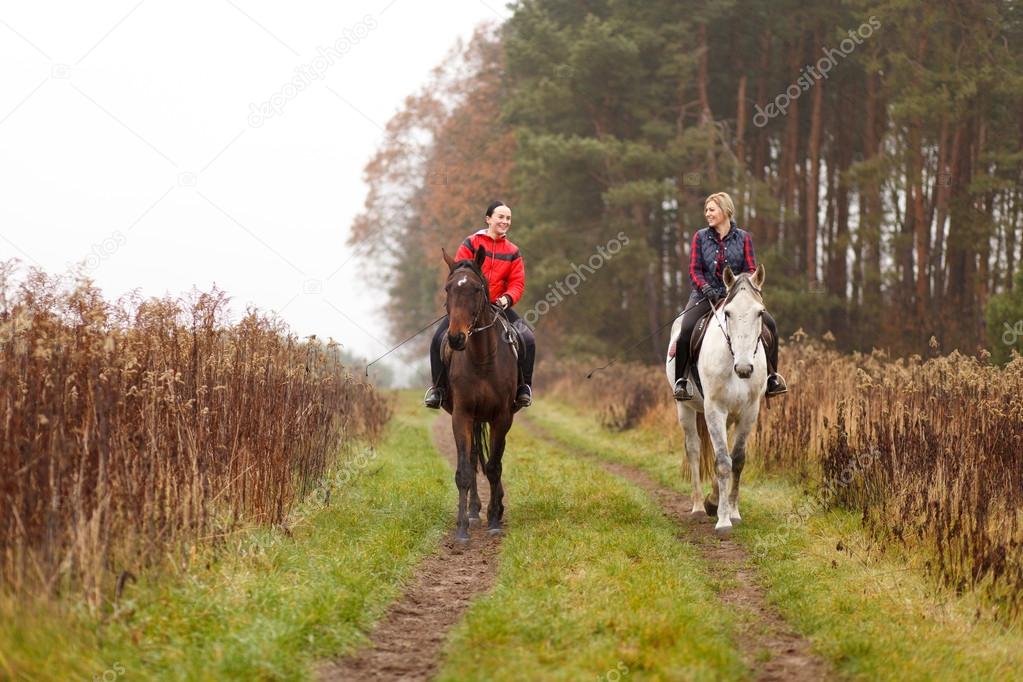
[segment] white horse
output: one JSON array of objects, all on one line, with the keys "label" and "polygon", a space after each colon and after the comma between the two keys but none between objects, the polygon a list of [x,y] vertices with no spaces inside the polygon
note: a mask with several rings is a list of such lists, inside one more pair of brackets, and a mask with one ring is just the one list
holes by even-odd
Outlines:
[{"label": "white horse", "polygon": [[[738,501],[740,476],[744,465],[746,441],[758,417],[761,397],[765,395],[767,380],[766,351],[761,343],[763,303],[761,292],[766,273],[762,263],[754,273],[735,276],[727,266],[722,277],[728,291],[724,304],[712,313],[696,364],[702,384],[702,393],[696,386],[691,369],[688,376],[694,399],[676,402],[678,419],[684,431],[686,453],[693,481],[692,513],[717,514],[716,534],[727,537],[733,525],[741,520]],[[715,473],[711,497],[704,502],[700,476],[700,452],[708,437],[713,447]],[[668,354],[666,371],[670,387],[675,383],[675,358]],[[681,315],[672,326],[671,340],[677,338],[681,325]],[[734,426],[731,451],[728,445],[728,430]],[[698,430],[698,422],[705,419],[706,428]]]}]

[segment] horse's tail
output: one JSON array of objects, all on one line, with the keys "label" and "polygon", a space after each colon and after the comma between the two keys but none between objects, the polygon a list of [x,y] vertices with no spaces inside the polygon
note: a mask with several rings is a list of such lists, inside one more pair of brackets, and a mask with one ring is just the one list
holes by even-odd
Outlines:
[{"label": "horse's tail", "polygon": [[704,476],[709,475],[713,480],[715,468],[715,458],[714,451],[704,413],[700,412],[697,415],[697,431],[700,441],[700,469]]},{"label": "horse's tail", "polygon": [[486,462],[489,457],[490,437],[490,428],[488,423],[480,421],[474,420],[472,430],[472,443],[471,447],[472,467],[475,471],[477,467],[481,473],[485,473]]}]

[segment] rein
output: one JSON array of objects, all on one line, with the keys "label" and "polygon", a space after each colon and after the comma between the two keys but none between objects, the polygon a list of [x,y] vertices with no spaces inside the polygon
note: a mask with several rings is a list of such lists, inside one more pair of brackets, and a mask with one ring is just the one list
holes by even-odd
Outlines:
[{"label": "rein", "polygon": [[467,339],[476,333],[484,331],[493,327],[498,322],[498,314],[494,310],[494,316],[492,321],[488,324],[484,326],[476,326],[479,318],[485,308],[493,306],[486,297],[485,291],[483,303],[477,311],[466,335]]},{"label": "rein", "polygon": [[490,323],[483,326],[478,326],[479,319],[485,309],[493,307],[489,300],[489,285],[485,277],[480,274],[475,268],[469,267],[470,270],[480,278],[482,286],[481,297],[481,304],[474,315],[469,329],[466,334],[466,339],[470,338],[473,334],[488,330],[494,326],[498,320],[498,314],[494,311],[494,316]]}]

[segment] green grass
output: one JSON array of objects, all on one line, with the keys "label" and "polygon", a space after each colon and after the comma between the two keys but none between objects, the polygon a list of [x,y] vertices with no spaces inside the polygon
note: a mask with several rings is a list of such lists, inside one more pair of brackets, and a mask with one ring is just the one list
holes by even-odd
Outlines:
[{"label": "green grass", "polygon": [[[744,521],[733,537],[751,551],[770,600],[839,672],[852,678],[898,680],[971,679],[1001,680],[1017,678],[1023,667],[1023,632],[1018,628],[1007,628],[980,614],[977,600],[941,589],[915,568],[920,558],[903,555],[897,548],[879,546],[861,529],[857,515],[841,510],[798,517],[791,513],[808,499],[797,484],[758,472],[755,451],[744,474],[741,505]],[[543,401],[530,411],[530,418],[563,441],[602,457],[640,468],[664,484],[688,494],[691,486],[682,477],[683,450],[680,442],[669,448],[664,436],[640,429],[615,435],[601,429],[594,418],[552,401]]]},{"label": "green grass", "polygon": [[433,448],[428,434],[431,417],[405,395],[384,441],[344,487],[334,490],[330,507],[310,498],[301,506],[290,538],[278,531],[254,530],[235,539],[216,557],[199,555],[185,574],[152,573],[128,588],[118,610],[99,619],[70,603],[27,605],[0,599],[0,678],[40,680],[106,679],[305,679],[316,661],[352,649],[400,591],[415,564],[436,548],[440,535],[448,529],[455,501],[450,471]]},{"label": "green grass", "polygon": [[748,675],[733,644],[735,618],[722,614],[710,577],[695,548],[677,538],[677,529],[637,487],[605,472],[594,463],[582,462],[530,436],[520,425],[512,429],[504,465],[509,529],[502,546],[499,575],[492,591],[476,599],[449,639],[440,680],[462,680],[741,679]]}]

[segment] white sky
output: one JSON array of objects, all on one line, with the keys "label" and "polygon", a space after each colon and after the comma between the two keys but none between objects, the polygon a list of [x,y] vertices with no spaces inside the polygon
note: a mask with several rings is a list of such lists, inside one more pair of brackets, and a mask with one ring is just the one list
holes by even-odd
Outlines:
[{"label": "white sky", "polygon": [[[509,15],[501,0],[361,0],[338,2],[275,3],[262,0],[132,0],[96,2],[0,2],[0,259],[15,257],[53,273],[65,273],[70,263],[86,261],[90,275],[110,300],[138,286],[144,295],[182,294],[194,286],[207,290],[214,283],[232,295],[235,318],[248,304],[279,312],[296,333],[332,336],[356,353],[373,358],[387,349],[384,321],[372,312],[384,302],[361,284],[360,268],[345,243],[352,218],[361,210],[366,191],[361,170],[382,141],[382,128],[408,95],[418,90],[459,37],[467,40],[478,23],[498,21]],[[266,103],[305,67],[324,68],[316,52],[347,36],[350,46],[304,91],[289,91],[279,113],[250,126],[250,104]]]}]

